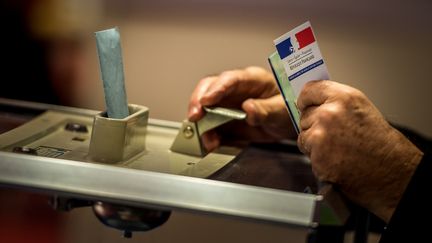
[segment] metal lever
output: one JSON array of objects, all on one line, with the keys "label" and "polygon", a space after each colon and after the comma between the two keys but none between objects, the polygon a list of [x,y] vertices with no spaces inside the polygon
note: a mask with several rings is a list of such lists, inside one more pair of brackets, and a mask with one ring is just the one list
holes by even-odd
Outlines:
[{"label": "metal lever", "polygon": [[203,146],[201,138],[202,134],[208,131],[224,124],[232,120],[244,120],[246,117],[246,113],[240,110],[231,109],[219,107],[210,108],[204,107],[206,114],[202,119],[196,122],[191,122],[187,120],[184,120],[180,129],[171,147],[171,151],[190,155],[199,156],[204,156],[207,152]]}]

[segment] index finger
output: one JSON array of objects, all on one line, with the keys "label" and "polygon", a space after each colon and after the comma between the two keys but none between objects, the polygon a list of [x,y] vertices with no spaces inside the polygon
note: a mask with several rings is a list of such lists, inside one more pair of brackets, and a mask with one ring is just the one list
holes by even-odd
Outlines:
[{"label": "index finger", "polygon": [[203,117],[204,113],[201,102],[200,101],[201,99],[215,80],[218,78],[214,76],[210,76],[200,80],[198,84],[193,91],[190,98],[188,110],[188,119],[191,121],[196,121]]},{"label": "index finger", "polygon": [[200,101],[202,105],[209,106],[216,104],[233,106],[239,108],[244,101],[249,98],[267,98],[279,93],[276,83],[272,74],[264,69],[252,66],[244,69],[226,71],[220,74],[217,81],[212,83],[208,88],[207,92],[203,96]]},{"label": "index finger", "polygon": [[299,110],[301,113],[305,111],[308,107],[313,106],[318,106],[322,104],[327,100],[329,96],[327,91],[331,81],[323,80],[319,80],[321,81],[311,81],[305,84],[297,100],[297,106]]}]

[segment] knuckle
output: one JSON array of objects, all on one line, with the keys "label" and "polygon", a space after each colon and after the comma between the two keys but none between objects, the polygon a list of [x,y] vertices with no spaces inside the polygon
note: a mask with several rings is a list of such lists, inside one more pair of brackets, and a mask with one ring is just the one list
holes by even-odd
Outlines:
[{"label": "knuckle", "polygon": [[215,80],[215,76],[209,76],[202,78],[198,83],[198,87],[203,85],[211,83]]},{"label": "knuckle", "polygon": [[222,72],[219,76],[219,80],[225,85],[228,86],[232,85],[241,78],[241,72],[240,72],[236,70],[228,70],[230,71],[226,71]]},{"label": "knuckle", "polygon": [[350,87],[346,87],[348,88],[344,88],[339,94],[340,94],[340,99],[341,101],[344,105],[349,106],[356,103],[361,100],[364,99],[365,95],[360,91],[356,89]]},{"label": "knuckle", "polygon": [[310,140],[313,141],[314,141],[314,143],[318,145],[322,144],[323,139],[324,141],[325,135],[325,129],[320,128],[316,128],[312,130],[311,129],[310,136]]},{"label": "knuckle", "polygon": [[264,70],[264,69],[258,66],[249,66],[245,68],[244,71],[249,72],[255,73],[256,72],[263,72]]},{"label": "knuckle", "polygon": [[233,77],[233,75],[234,77],[237,71],[235,70],[228,70],[226,71],[222,71],[224,72],[220,73],[219,77],[222,78],[229,79]]},{"label": "knuckle", "polygon": [[340,118],[343,112],[343,109],[338,105],[328,105],[318,113],[318,118],[321,123],[325,125],[330,125]]},{"label": "knuckle", "polygon": [[311,82],[308,82],[305,84],[304,85],[300,93],[300,94],[309,92],[312,87],[313,87],[315,83],[314,81],[309,81]]}]

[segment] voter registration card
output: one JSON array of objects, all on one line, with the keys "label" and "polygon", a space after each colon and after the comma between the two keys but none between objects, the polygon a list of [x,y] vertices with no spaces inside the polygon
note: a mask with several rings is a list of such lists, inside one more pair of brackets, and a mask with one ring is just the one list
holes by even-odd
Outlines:
[{"label": "voter registration card", "polygon": [[269,56],[269,61],[282,94],[284,98],[292,120],[296,130],[299,134],[300,130],[299,120],[300,115],[296,105],[297,98],[306,83],[313,80],[318,80],[329,79],[329,74],[320,51],[314,34],[310,22],[306,22],[274,40],[277,51]]}]

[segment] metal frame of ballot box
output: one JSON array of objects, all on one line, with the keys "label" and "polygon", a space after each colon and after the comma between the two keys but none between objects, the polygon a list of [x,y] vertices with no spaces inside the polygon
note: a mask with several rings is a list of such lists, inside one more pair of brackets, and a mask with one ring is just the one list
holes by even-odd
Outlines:
[{"label": "metal frame of ballot box", "polygon": [[[97,202],[166,211],[184,210],[196,213],[214,214],[261,222],[281,224],[290,227],[301,227],[310,229],[311,233],[308,242],[324,242],[328,240],[320,232],[320,226],[328,225],[343,228],[350,214],[350,209],[345,200],[329,185],[322,186],[315,181],[307,158],[299,153],[294,145],[279,144],[270,146],[257,144],[239,148],[233,159],[225,165],[202,178],[194,173],[199,169],[202,176],[202,168],[198,166],[203,160],[219,160],[220,155],[210,153],[207,157],[195,159],[191,169],[176,171],[170,167],[167,171],[161,170],[148,170],[129,162],[121,165],[88,162],[39,155],[33,151],[14,150],[6,146],[0,148],[0,185],[52,195],[54,199],[64,199],[68,202],[86,202],[78,205],[93,205]],[[75,116],[84,121],[91,121],[98,111],[6,99],[0,99],[0,138],[49,111],[53,111],[66,116]],[[169,150],[171,142],[182,123],[153,119],[149,119],[148,130],[166,132],[160,141],[167,150],[162,153],[171,156],[173,152]],[[32,138],[20,139],[20,143],[29,142]],[[41,132],[39,136],[47,136],[50,132]],[[362,234],[367,234],[367,230],[357,234],[359,239]],[[364,229],[365,221],[359,223]],[[359,240],[355,243],[367,241]]]}]

